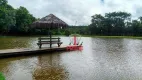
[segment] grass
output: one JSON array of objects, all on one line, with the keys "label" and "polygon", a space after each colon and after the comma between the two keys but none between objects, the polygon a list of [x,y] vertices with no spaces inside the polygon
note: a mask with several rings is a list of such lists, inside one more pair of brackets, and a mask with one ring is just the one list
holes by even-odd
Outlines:
[{"label": "grass", "polygon": [[[6,37],[50,37],[50,35],[46,34],[48,35],[0,35],[0,38],[3,37],[1,38]],[[52,33],[52,37],[66,37],[66,35],[53,35]]]},{"label": "grass", "polygon": [[[82,37],[90,37],[103,38],[127,38],[138,39],[142,39],[142,36],[105,36],[91,35],[82,35]],[[45,37],[47,35],[33,35],[31,36],[0,36],[1,37]],[[52,35],[52,37],[60,37],[60,36],[64,37],[66,35]],[[48,34],[47,36],[49,37]]]},{"label": "grass", "polygon": [[142,36],[101,36],[89,35],[81,35],[84,37],[90,37],[103,38],[127,38],[138,39],[142,39]]},{"label": "grass", "polygon": [[3,74],[1,72],[0,74],[0,80],[5,80],[5,78]]}]

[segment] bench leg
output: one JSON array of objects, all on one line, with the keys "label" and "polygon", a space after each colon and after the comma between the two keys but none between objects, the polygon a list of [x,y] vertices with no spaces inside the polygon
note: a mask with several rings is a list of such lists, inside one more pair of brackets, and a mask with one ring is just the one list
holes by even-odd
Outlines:
[{"label": "bench leg", "polygon": [[41,43],[39,46],[40,50],[42,46],[42,45]]},{"label": "bench leg", "polygon": [[61,44],[58,44],[58,46],[59,48]]},{"label": "bench leg", "polygon": [[52,44],[50,42],[50,48],[52,48]]}]

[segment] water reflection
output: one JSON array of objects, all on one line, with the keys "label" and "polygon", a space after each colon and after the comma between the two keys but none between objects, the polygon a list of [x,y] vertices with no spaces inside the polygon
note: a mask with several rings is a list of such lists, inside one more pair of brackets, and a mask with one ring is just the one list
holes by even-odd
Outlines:
[{"label": "water reflection", "polygon": [[63,66],[63,65],[60,64],[60,55],[59,54],[61,53],[53,53],[55,54],[43,55],[38,57],[38,65],[35,69],[33,73],[33,76],[34,80],[67,80],[68,79],[67,76],[68,78],[68,73],[67,72]]}]

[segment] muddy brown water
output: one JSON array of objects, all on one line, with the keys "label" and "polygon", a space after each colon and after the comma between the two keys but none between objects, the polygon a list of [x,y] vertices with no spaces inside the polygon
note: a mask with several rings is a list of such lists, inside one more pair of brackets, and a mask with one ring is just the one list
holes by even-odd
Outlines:
[{"label": "muddy brown water", "polygon": [[[141,80],[142,78],[142,40],[138,39],[117,38],[98,38],[88,37],[84,37],[82,38],[83,42],[83,47],[85,48],[81,51],[80,51],[58,52],[54,53],[41,54],[33,56],[26,56],[16,57],[10,58],[0,59],[0,72],[1,72],[5,75],[6,79],[7,80],[58,80],[109,80]],[[37,38],[35,37],[0,37],[0,49],[21,48],[37,48],[36,41],[37,43]],[[63,41],[65,45],[69,43],[70,39],[66,37],[62,37],[62,41]]]}]

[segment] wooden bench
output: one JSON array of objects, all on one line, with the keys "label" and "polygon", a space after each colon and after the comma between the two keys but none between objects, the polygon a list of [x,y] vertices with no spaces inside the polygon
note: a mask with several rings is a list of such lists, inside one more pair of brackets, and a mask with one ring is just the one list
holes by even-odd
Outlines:
[{"label": "wooden bench", "polygon": [[38,48],[41,48],[43,44],[50,44],[50,49],[52,46],[52,44],[57,44],[59,48],[60,46],[63,42],[61,42],[59,37],[57,38],[38,38],[38,43],[36,44],[40,47]]}]

